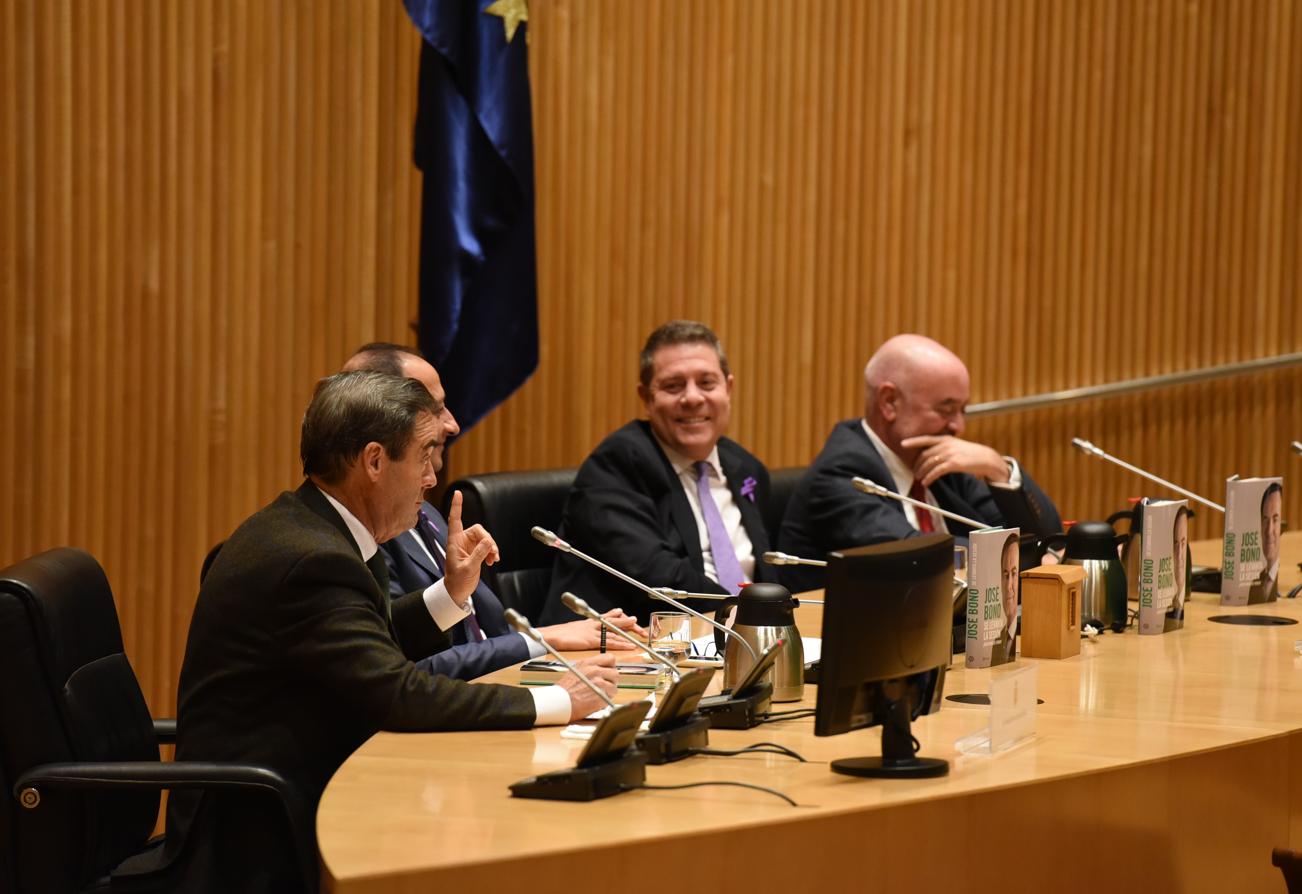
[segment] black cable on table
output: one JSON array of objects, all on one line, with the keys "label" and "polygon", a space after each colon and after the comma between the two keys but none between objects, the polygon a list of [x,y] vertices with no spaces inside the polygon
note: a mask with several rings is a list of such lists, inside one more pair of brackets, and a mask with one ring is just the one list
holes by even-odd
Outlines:
[{"label": "black cable on table", "polygon": [[673,785],[653,785],[644,783],[637,785],[626,785],[622,787],[625,791],[637,789],[660,790],[672,790],[708,786],[728,786],[745,788],[760,791],[777,797],[785,801],[793,807],[799,806],[793,799],[778,790],[755,784],[732,781],[702,781],[697,782]]}]

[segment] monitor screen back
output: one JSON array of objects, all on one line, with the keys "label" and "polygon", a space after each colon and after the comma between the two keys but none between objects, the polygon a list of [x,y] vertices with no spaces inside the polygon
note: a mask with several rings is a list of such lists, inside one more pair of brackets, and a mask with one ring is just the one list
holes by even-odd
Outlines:
[{"label": "monitor screen back", "polygon": [[871,725],[882,698],[897,698],[907,693],[914,699],[914,714],[925,712],[939,695],[939,674],[930,672],[948,665],[951,653],[953,586],[953,538],[946,534],[935,534],[830,553],[824,605],[819,687],[815,731],[823,736]]}]

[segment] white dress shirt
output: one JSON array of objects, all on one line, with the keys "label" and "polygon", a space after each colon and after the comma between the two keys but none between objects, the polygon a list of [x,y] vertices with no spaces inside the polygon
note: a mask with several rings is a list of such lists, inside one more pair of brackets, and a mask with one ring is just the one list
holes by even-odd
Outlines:
[{"label": "white dress shirt", "polygon": [[[536,714],[535,725],[548,725],[565,724],[569,722],[572,706],[568,692],[561,685],[528,689],[534,700]],[[340,515],[352,535],[364,562],[368,562],[378,552],[378,545],[371,533],[345,506],[329,494],[321,491],[327,500]],[[458,614],[452,624],[458,623],[470,614],[470,609],[458,606],[447,592],[444,580],[440,579],[425,590],[423,596],[425,604],[435,622],[444,630],[448,629],[440,618],[440,612],[446,619],[446,604],[451,604]]]},{"label": "white dress shirt", "polygon": [[[740,508],[735,501],[720,463],[717,444],[706,459],[709,466],[710,490],[733,546],[740,567],[746,581],[754,581],[755,559],[753,545],[744,527]],[[695,518],[704,565],[704,574],[717,583],[718,577],[699,497],[696,463],[670,448],[656,438],[677,474]]]}]

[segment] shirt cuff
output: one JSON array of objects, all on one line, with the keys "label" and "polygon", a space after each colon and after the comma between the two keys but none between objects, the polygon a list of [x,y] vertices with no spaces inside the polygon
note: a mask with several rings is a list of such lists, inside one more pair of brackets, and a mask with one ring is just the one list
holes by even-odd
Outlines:
[{"label": "shirt cuff", "polygon": [[423,596],[424,602],[432,618],[442,631],[446,631],[462,621],[471,614],[471,603],[468,599],[465,607],[457,605],[448,592],[444,580],[440,579],[425,589]]},{"label": "shirt cuff", "polygon": [[1021,488],[1022,484],[1022,476],[1019,465],[1015,459],[1010,456],[1003,457],[1008,466],[1009,472],[1009,480],[1006,482],[988,482],[989,486],[1009,490],[1016,490]]},{"label": "shirt cuff", "polygon": [[535,659],[547,654],[546,649],[540,644],[521,633],[516,633],[524,639],[528,650],[529,659]]},{"label": "shirt cuff", "polygon": [[535,726],[550,725],[563,725],[569,723],[572,707],[570,696],[566,689],[558,685],[545,686],[547,687],[528,689],[533,698],[536,712]]}]

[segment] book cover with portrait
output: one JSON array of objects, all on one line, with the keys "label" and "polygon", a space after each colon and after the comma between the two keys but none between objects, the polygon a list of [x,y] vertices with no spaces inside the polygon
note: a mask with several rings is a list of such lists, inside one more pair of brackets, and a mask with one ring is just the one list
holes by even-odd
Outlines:
[{"label": "book cover with portrait", "polygon": [[1019,529],[994,528],[976,531],[971,535],[969,548],[965,666],[969,668],[984,668],[1008,663],[1015,659],[1019,596]]},{"label": "book cover with portrait", "polygon": [[1221,604],[1229,606],[1271,602],[1278,598],[1282,496],[1283,479],[1279,477],[1243,479],[1230,478],[1227,482],[1225,521],[1222,555]]},{"label": "book cover with portrait", "polygon": [[1159,634],[1183,627],[1189,580],[1188,545],[1188,509],[1186,500],[1170,501],[1146,500],[1142,502],[1144,539],[1139,574],[1139,634]]}]

